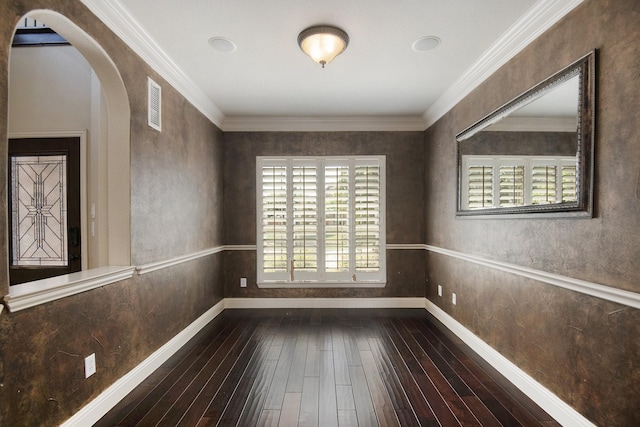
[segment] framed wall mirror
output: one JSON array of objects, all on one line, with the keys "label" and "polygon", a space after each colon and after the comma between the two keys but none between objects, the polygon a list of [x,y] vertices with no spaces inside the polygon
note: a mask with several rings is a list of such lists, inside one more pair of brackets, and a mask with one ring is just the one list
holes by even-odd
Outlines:
[{"label": "framed wall mirror", "polygon": [[558,216],[593,216],[593,184],[595,117],[595,54],[594,50],[488,115],[456,136],[458,157],[458,216],[530,214],[554,214]]}]

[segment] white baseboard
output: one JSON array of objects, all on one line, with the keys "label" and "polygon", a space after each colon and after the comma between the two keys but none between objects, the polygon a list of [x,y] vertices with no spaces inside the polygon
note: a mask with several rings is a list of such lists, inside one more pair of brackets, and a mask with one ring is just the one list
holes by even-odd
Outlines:
[{"label": "white baseboard", "polygon": [[424,308],[424,297],[409,297],[405,298],[225,298],[225,308],[245,308],[249,309],[268,308]]},{"label": "white baseboard", "polygon": [[101,418],[121,400],[182,347],[212,320],[224,310],[224,300],[222,300],[202,315],[155,352],[113,384],[73,416],[63,423],[60,427],[83,427],[92,425]]},{"label": "white baseboard", "polygon": [[155,352],[113,384],[73,416],[63,423],[60,427],[81,427],[92,425],[101,418],[121,400],[182,347],[212,320],[226,308],[377,308],[424,308],[424,297],[415,297],[413,298],[227,298],[219,302]]},{"label": "white baseboard", "polygon": [[267,308],[424,308],[467,344],[471,348],[560,423],[565,426],[578,427],[596,427],[592,423],[531,377],[429,300],[422,297],[409,297],[405,298],[228,298],[219,302],[150,356],[103,392],[72,417],[63,423],[60,427],[82,427],[94,424],[121,400],[182,347],[204,327],[225,309],[242,308],[248,309]]},{"label": "white baseboard", "polygon": [[473,333],[428,299],[425,299],[425,308],[435,317],[469,346],[474,351],[484,359],[557,421],[564,426],[577,427],[595,427],[595,425],[585,418],[545,387],[531,377]]}]

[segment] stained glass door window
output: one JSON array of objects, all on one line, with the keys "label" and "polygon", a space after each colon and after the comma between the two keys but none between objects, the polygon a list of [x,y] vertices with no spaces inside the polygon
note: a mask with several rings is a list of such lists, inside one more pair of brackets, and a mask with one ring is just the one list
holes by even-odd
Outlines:
[{"label": "stained glass door window", "polygon": [[80,137],[54,137],[52,138],[17,138],[9,140],[8,202],[9,206],[9,229],[11,233],[9,253],[9,278],[12,285],[73,273],[82,270],[80,188]]},{"label": "stained glass door window", "polygon": [[66,266],[68,262],[67,241],[66,165],[67,155],[43,155],[41,156],[23,156],[11,158],[12,212],[12,266]]}]

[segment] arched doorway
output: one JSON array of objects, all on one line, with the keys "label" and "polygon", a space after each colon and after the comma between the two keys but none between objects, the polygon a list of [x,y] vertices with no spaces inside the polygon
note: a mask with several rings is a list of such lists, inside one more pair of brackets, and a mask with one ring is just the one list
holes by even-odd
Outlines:
[{"label": "arched doorway", "polygon": [[[100,188],[103,195],[101,205],[96,208],[95,202],[87,204],[88,216],[94,215],[95,209],[102,209],[104,213],[105,232],[99,238],[102,255],[90,267],[121,266],[130,266],[130,163],[129,159],[130,131],[130,110],[128,97],[121,77],[115,65],[105,51],[89,35],[63,15],[50,10],[33,10],[27,16],[45,23],[70,43],[86,60],[99,80],[106,100],[105,104],[106,116],[103,133],[104,141],[104,165],[106,172],[97,184]],[[1,148],[7,151],[7,143]],[[5,290],[3,294],[12,293]]]}]

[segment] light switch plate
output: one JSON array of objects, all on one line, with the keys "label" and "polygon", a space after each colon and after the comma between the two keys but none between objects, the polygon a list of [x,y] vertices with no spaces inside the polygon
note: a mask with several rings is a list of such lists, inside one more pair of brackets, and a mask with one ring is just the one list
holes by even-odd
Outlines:
[{"label": "light switch plate", "polygon": [[452,293],[452,301],[453,305],[456,305],[457,304],[457,300],[456,293]]},{"label": "light switch plate", "polygon": [[85,378],[87,378],[94,374],[96,371],[96,364],[95,353],[92,353],[92,354],[86,357],[85,360]]},{"label": "light switch plate", "polygon": [[442,286],[440,285],[438,285],[438,296],[442,297],[443,291]]},{"label": "light switch plate", "polygon": [[245,278],[241,278],[240,281],[240,286],[244,288],[247,287],[247,279]]}]

